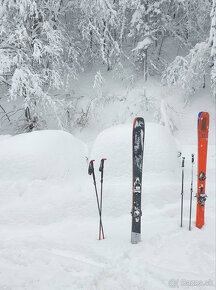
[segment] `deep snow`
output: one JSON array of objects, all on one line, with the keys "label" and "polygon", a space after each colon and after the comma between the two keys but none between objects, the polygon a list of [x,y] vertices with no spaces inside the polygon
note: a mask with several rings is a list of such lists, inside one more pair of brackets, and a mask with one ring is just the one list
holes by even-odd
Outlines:
[{"label": "deep snow", "polygon": [[[0,289],[9,290],[27,289],[33,290],[92,289],[131,289],[148,290],[176,288],[181,289],[191,289],[191,286],[183,286],[189,283],[206,283],[207,286],[196,286],[195,289],[214,289],[215,279],[215,115],[211,114],[206,190],[208,197],[206,204],[206,223],[202,230],[195,228],[196,202],[193,198],[192,231],[188,231],[190,185],[191,168],[190,153],[196,153],[196,130],[197,106],[185,110],[184,115],[180,115],[181,126],[175,140],[167,128],[154,123],[146,122],[145,152],[143,178],[142,217],[142,243],[135,245],[130,244],[131,216],[131,133],[132,123],[111,127],[100,133],[95,140],[90,142],[89,153],[86,145],[70,134],[62,131],[43,131],[15,136],[1,136],[0,143]],[[99,222],[92,177],[87,174],[88,164],[86,158],[96,159],[95,166],[99,188],[98,162],[101,157],[106,157],[104,184],[103,221],[106,240],[97,241]],[[184,209],[184,227],[180,229],[180,207],[181,175],[180,160],[176,156],[179,148],[186,157]],[[194,193],[196,193],[196,183],[194,179]],[[185,139],[182,128],[186,130]],[[194,168],[194,175],[196,180],[196,168]]]},{"label": "deep snow", "polygon": [[[154,98],[164,99],[164,110],[170,110],[173,120],[177,122],[179,130],[175,131],[173,136],[168,128],[170,119],[163,118],[162,126],[153,122],[152,111],[142,113],[143,91],[136,87],[126,92],[126,102],[119,97],[123,91],[114,85],[117,101],[112,103],[112,99],[105,107],[99,107],[105,123],[90,123],[88,127],[80,132],[75,131],[75,136],[62,131],[42,131],[14,136],[4,135],[0,137],[0,290],[47,290],[78,289],[93,290],[127,289],[148,290],[177,288],[182,289],[214,289],[215,280],[215,108],[209,97],[202,94],[193,99],[189,105],[185,107],[182,100],[182,94],[174,89],[158,88],[153,82],[147,91]],[[210,112],[210,124],[206,190],[208,197],[206,204],[206,216],[205,225],[202,230],[195,228],[196,202],[193,197],[192,232],[188,231],[191,166],[191,153],[195,153],[194,184],[194,195],[196,192],[197,114],[201,109]],[[145,150],[143,171],[142,222],[142,243],[135,245],[130,244],[132,194],[131,193],[131,133],[133,114],[139,114],[145,118],[146,124]],[[98,241],[99,220],[92,177],[87,174],[88,164],[87,160],[96,159],[95,166],[99,190],[99,162],[102,157],[107,158],[105,166],[103,212],[103,221],[106,240]],[[181,176],[180,159],[176,157],[179,149],[186,158],[185,167],[184,226],[180,229],[180,206]],[[115,81],[109,80],[107,87]],[[112,123],[123,124],[114,127]],[[86,90],[87,85],[81,89]]]},{"label": "deep snow", "polygon": [[8,135],[0,144],[0,161],[1,159],[0,173],[1,179],[25,179],[29,180],[40,179],[68,177],[73,180],[80,178],[85,170],[86,164],[86,160],[88,153],[87,146],[82,142],[71,135],[63,131],[47,130],[42,131],[36,131],[29,134],[27,133],[9,137]]}]

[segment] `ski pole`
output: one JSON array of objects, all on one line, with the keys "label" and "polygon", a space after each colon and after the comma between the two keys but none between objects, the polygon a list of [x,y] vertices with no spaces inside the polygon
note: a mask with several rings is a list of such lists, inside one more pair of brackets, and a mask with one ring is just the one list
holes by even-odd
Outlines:
[{"label": "ski pole", "polygon": [[190,155],[192,156],[192,164],[191,179],[191,183],[190,198],[190,208],[189,223],[189,232],[191,229],[191,222],[192,206],[192,202],[193,186],[193,174],[194,158],[194,154]]},{"label": "ski pole", "polygon": [[[104,232],[102,222],[102,220],[100,208],[98,195],[96,182],[94,168],[94,164],[92,163],[96,160],[91,160],[89,164],[88,173],[88,174],[93,176],[93,181],[95,188],[96,197],[98,209],[100,220],[100,232],[102,229],[102,233],[104,239]],[[100,233],[99,235],[99,241],[100,239]]]},{"label": "ski pole", "polygon": [[182,182],[181,197],[181,228],[183,225],[183,221],[182,223],[183,215],[183,194],[184,180],[184,165],[185,157],[182,157]]},{"label": "ski pole", "polygon": [[[104,161],[108,159],[104,158],[100,160],[102,161],[101,162],[100,165],[99,170],[101,173],[101,185],[100,200],[100,212],[102,216],[102,201],[103,185],[103,179],[104,165]],[[100,226],[99,235],[99,239],[101,239],[101,224]],[[103,234],[103,238],[104,240],[104,236]]]}]

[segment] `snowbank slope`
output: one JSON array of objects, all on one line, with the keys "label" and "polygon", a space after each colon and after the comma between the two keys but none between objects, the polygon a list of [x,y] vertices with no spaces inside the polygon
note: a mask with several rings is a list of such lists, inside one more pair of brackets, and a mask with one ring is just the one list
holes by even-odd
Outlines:
[{"label": "snowbank slope", "polygon": [[[101,132],[96,139],[91,154],[91,159],[99,160],[102,158],[107,158],[106,167],[106,176],[112,178],[116,177],[127,178],[131,178],[132,166],[132,124],[125,124],[112,127]],[[173,137],[167,129],[168,128],[155,123],[145,123],[144,161],[143,168],[144,174],[167,172],[175,172],[178,166],[177,153],[177,146]]]},{"label": "snowbank slope", "polygon": [[87,165],[86,161],[87,151],[86,145],[67,132],[54,130],[46,130],[42,131],[37,131],[30,133],[22,134],[5,138],[0,143],[0,175],[1,179],[31,179],[29,180],[40,179],[56,178],[69,177],[75,181],[81,178],[86,171]]}]

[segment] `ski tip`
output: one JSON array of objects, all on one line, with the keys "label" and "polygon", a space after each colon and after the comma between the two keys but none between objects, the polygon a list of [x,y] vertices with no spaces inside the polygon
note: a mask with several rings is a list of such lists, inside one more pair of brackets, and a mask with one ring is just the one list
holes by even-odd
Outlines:
[{"label": "ski tip", "polygon": [[203,112],[204,111],[202,111],[198,113],[198,125],[199,127],[199,122],[201,115]]},{"label": "ski tip", "polygon": [[[200,130],[202,131],[206,131],[207,129],[207,133],[209,129],[209,113],[207,112],[202,112],[202,113],[199,118],[198,121],[198,131]],[[208,138],[209,137],[207,136],[204,138]],[[208,132],[207,134],[208,135]]]},{"label": "ski tip", "polygon": [[138,117],[134,118],[133,125],[134,128],[135,123],[137,119],[137,118]]},{"label": "ski tip", "polygon": [[204,116],[205,117],[209,117],[209,112],[199,112],[198,117],[198,119],[200,119],[202,115],[202,118]]},{"label": "ski tip", "polygon": [[94,162],[96,160],[92,160],[89,162]]},{"label": "ski tip", "polygon": [[201,117],[205,117],[209,118],[209,113],[204,111],[202,111],[198,113],[198,123]]},{"label": "ski tip", "polygon": [[102,158],[101,161],[104,160],[104,161],[108,159],[106,158]]},{"label": "ski tip", "polygon": [[139,128],[140,126],[145,127],[145,122],[143,117],[136,117],[135,119],[134,117],[133,126],[133,131],[135,127],[136,129],[137,125]]},{"label": "ski tip", "polygon": [[199,119],[201,115],[203,112],[204,111],[200,111],[198,114],[198,119]]},{"label": "ski tip", "polygon": [[140,120],[144,121],[144,118],[142,117],[135,117],[133,123],[134,125],[137,120]]},{"label": "ski tip", "polygon": [[142,117],[136,117],[134,118],[134,122],[135,124],[136,120],[140,120],[144,121],[144,118]]}]

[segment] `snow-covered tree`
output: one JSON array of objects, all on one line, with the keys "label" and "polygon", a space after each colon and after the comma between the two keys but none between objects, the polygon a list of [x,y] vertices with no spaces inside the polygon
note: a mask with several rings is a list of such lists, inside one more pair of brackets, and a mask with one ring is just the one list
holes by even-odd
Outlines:
[{"label": "snow-covered tree", "polygon": [[95,76],[94,78],[94,82],[93,87],[96,91],[97,95],[97,97],[101,98],[102,96],[102,90],[104,82],[105,81],[100,71],[98,71]]},{"label": "snow-covered tree", "polygon": [[125,1],[107,0],[92,0],[88,1],[81,1],[80,3],[81,17],[79,27],[82,36],[84,41],[84,46],[86,49],[86,54],[87,58],[91,58],[91,62],[96,59],[100,60],[107,65],[107,69],[110,70],[112,69],[114,63],[118,62],[121,53],[121,49],[120,49],[124,33],[123,34],[124,28],[125,14],[125,6],[121,3]]},{"label": "snow-covered tree", "polygon": [[[39,126],[48,117],[57,119],[59,124],[66,123],[72,128],[74,120],[80,120],[76,109],[79,98],[73,91],[70,84],[71,77],[78,77],[78,73],[89,66],[97,65],[97,71],[103,70],[99,67],[102,63],[109,70],[115,69],[113,75],[126,84],[127,88],[131,87],[137,75],[132,72],[130,82],[128,76],[128,64],[132,65],[146,81],[149,75],[159,74],[169,85],[174,84],[184,88],[188,97],[199,88],[208,83],[205,79],[209,77],[209,66],[212,66],[211,78],[213,89],[216,82],[215,63],[215,0],[87,0],[0,0],[0,84],[1,96],[0,111],[9,122],[10,117],[2,102],[7,98],[10,102],[14,114],[16,110],[22,110],[22,121],[28,131]],[[95,77],[94,87],[97,94],[101,95],[102,78],[98,72]],[[145,104],[149,103],[148,96],[145,81],[143,99]],[[85,109],[85,116],[80,123],[86,124],[87,116]],[[105,103],[109,96],[105,95],[100,101]],[[209,45],[207,40],[211,25]],[[68,86],[65,90],[65,82]]]},{"label": "snow-covered tree", "polygon": [[[26,129],[31,130],[39,125],[40,120],[44,119],[48,108],[51,107],[55,110],[56,103],[50,96],[50,92],[54,89],[59,88],[62,84],[62,70],[65,66],[64,58],[66,52],[65,48],[69,41],[65,33],[61,20],[63,8],[63,1],[47,0],[34,1],[28,0],[0,0],[0,59],[1,75],[0,82],[9,84],[8,97],[10,101],[19,100],[24,108]],[[76,52],[73,46],[69,44],[67,54],[71,53],[76,61]],[[9,74],[10,78],[6,78]]]},{"label": "snow-covered tree", "polygon": [[178,56],[175,59],[168,67],[163,74],[162,81],[166,82],[169,85],[175,85],[181,87],[186,90],[186,101],[198,88],[205,87],[205,76],[209,69],[210,59],[210,51],[209,46],[207,42],[203,42],[198,44],[192,49],[191,49],[189,53],[186,57]]},{"label": "snow-covered tree", "polygon": [[131,22],[130,33],[129,35],[133,40],[135,47],[133,50],[135,52],[138,59],[142,63],[143,67],[144,75],[144,80],[147,80],[149,65],[154,68],[157,68],[152,58],[148,56],[149,54],[149,49],[154,43],[154,48],[158,43],[158,38],[163,28],[161,24],[162,7],[165,1],[163,0],[158,1],[152,0],[136,0],[132,2],[131,7],[134,11],[131,18]]},{"label": "snow-covered tree", "polygon": [[202,42],[206,40],[206,34],[209,30],[209,18],[211,7],[211,0],[201,0],[203,1],[195,0],[175,0],[169,2],[172,3],[169,12],[169,20],[166,24],[166,29],[172,37],[174,37],[181,47],[189,49],[193,48],[197,43]]}]

